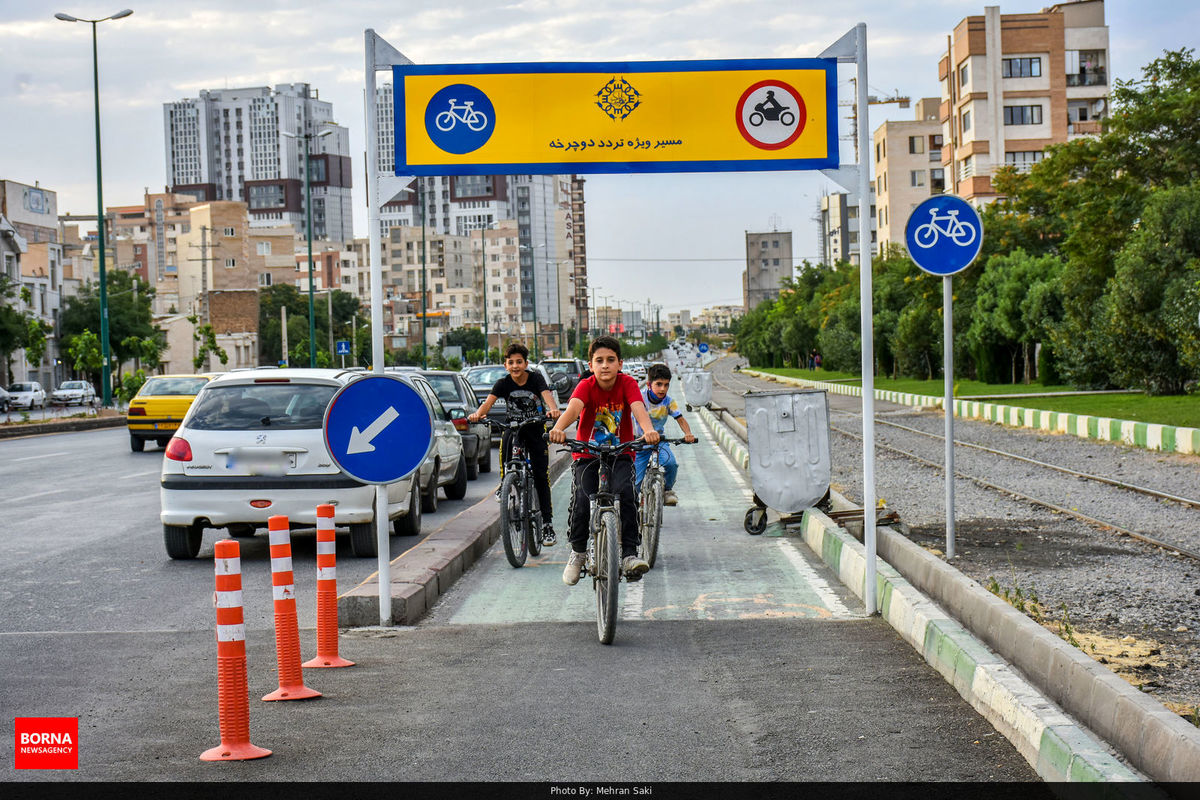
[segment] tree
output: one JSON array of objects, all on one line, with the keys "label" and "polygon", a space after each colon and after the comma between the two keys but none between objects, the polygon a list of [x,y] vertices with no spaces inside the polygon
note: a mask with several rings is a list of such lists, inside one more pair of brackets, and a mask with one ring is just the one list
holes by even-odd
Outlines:
[{"label": "tree", "polygon": [[[139,282],[135,293],[135,275],[121,268],[108,271],[109,350],[117,361],[117,372],[113,380],[118,380],[123,363],[141,357],[141,340],[157,337],[157,330],[153,324],[152,301],[156,290]],[[100,330],[100,307],[98,285],[87,283],[76,296],[68,298],[63,310],[59,335],[64,341],[86,330]]]},{"label": "tree", "polygon": [[210,354],[215,355],[223,366],[228,363],[228,354],[218,344],[212,324],[198,325],[199,319],[195,314],[186,318],[196,327],[193,334],[194,340],[200,343],[193,361],[194,369],[198,371],[206,364]]},{"label": "tree", "polygon": [[1200,336],[1196,330],[1200,304],[1200,178],[1188,186],[1155,190],[1148,200],[1140,224],[1118,256],[1113,277],[1109,282],[1104,308],[1106,330],[1111,331],[1105,342],[1118,384],[1142,388],[1152,394],[1181,394],[1188,382],[1200,378]]},{"label": "tree", "polygon": [[993,255],[982,271],[975,300],[972,319],[965,332],[981,380],[988,382],[1031,382],[1033,375],[1033,357],[1037,346],[1050,347],[1052,332],[1061,321],[1061,305],[1057,291],[1064,262],[1050,254],[1035,257],[1018,248],[1009,255]]},{"label": "tree", "polygon": [[78,373],[86,373],[94,384],[104,362],[98,336],[86,329],[67,341],[67,347],[68,355],[73,359],[73,370]]},{"label": "tree", "polygon": [[443,338],[442,346],[458,346],[462,348],[464,353],[477,349],[483,349],[486,343],[482,330],[478,328],[458,328],[448,332]]}]

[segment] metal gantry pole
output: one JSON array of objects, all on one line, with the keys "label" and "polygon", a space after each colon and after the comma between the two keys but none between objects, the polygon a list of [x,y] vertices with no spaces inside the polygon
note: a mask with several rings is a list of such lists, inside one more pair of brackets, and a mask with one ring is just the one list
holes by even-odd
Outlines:
[{"label": "metal gantry pole", "polygon": [[870,236],[871,174],[870,168],[871,136],[868,119],[867,35],[865,22],[856,25],[857,55],[857,142],[860,155],[858,187],[859,191],[860,291],[861,316],[860,321],[862,353],[863,474],[864,544],[866,552],[864,603],[868,615],[877,613],[876,580],[876,510],[873,345],[873,284]]},{"label": "metal gantry pole", "polygon": [[[380,218],[378,198],[378,136],[376,110],[376,34],[372,28],[364,31],[366,92],[365,98],[367,169],[367,192],[369,235],[370,285],[372,337],[372,373],[382,376],[384,364],[383,329],[383,301]],[[381,626],[390,626],[392,622],[390,587],[390,539],[388,535],[388,501],[386,487],[378,484],[375,491],[379,620]]]}]

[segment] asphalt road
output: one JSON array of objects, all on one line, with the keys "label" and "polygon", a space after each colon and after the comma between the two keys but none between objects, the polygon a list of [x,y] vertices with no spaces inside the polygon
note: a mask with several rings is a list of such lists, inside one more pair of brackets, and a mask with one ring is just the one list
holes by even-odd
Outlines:
[{"label": "asphalt road", "polygon": [[[344,632],[340,651],[358,665],[344,670],[307,670],[304,679],[326,696],[297,703],[263,703],[257,699],[276,686],[266,541],[262,536],[243,549],[252,742],[276,751],[269,759],[240,763],[200,763],[198,753],[218,743],[210,531],[198,561],[173,563],[163,553],[157,515],[157,451],[132,455],[120,429],[0,442],[0,477],[7,513],[0,548],[7,575],[0,596],[6,610],[0,631],[0,705],[7,716],[79,716],[81,767],[77,772],[38,773],[12,770],[12,735],[5,735],[1,780],[357,781],[361,780],[722,781],[767,780],[1030,780],[1036,777],[1028,764],[880,619],[870,618],[793,536],[747,537],[740,526],[748,489],[710,442],[681,450],[680,506],[667,509],[661,562],[640,584],[622,585],[622,617],[613,647],[596,642],[589,585],[562,585],[566,481],[554,487],[561,543],[521,570],[511,569],[497,544],[416,628]],[[294,535],[303,656],[313,654],[313,537]],[[375,561],[352,559],[339,541],[339,586],[371,573]],[[424,526],[430,531],[466,505],[447,502]],[[487,493],[496,473],[471,485],[469,499]],[[393,539],[393,555],[412,541]]]}]

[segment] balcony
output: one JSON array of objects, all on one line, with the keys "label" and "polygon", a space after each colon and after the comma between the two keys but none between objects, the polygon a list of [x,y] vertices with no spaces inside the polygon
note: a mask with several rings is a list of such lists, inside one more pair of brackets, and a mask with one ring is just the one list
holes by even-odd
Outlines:
[{"label": "balcony", "polygon": [[1100,120],[1092,120],[1088,121],[1068,122],[1068,135],[1098,135],[1102,132]]},{"label": "balcony", "polygon": [[1107,85],[1106,72],[1105,68],[1097,68],[1085,73],[1070,73],[1066,75],[1066,83],[1067,87],[1100,86]]}]

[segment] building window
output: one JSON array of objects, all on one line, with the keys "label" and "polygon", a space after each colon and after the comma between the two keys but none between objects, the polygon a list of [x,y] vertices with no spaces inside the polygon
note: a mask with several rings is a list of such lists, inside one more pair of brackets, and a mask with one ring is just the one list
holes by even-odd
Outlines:
[{"label": "building window", "polygon": [[914,170],[910,172],[910,186],[915,187],[925,186],[925,170]]},{"label": "building window", "polygon": [[272,275],[268,272],[264,272],[259,274],[258,279],[259,285],[264,287],[268,287],[272,285]]},{"label": "building window", "polygon": [[969,76],[969,62],[964,61],[962,65],[959,68],[959,82],[960,90],[968,84]]},{"label": "building window", "polygon": [[1042,107],[1039,105],[1029,105],[1025,106],[1004,106],[1004,125],[1034,125],[1042,123]]},{"label": "building window", "polygon": [[1005,152],[1005,165],[1013,167],[1017,172],[1028,172],[1034,164],[1041,161],[1044,155],[1043,151],[1016,151],[1016,152]]},{"label": "building window", "polygon": [[260,241],[256,243],[256,249],[257,255],[271,255],[271,243],[268,241]]},{"label": "building window", "polygon": [[930,170],[930,190],[931,194],[939,194],[945,191],[944,169],[939,168]]},{"label": "building window", "polygon": [[1040,57],[1021,57],[1002,59],[1002,78],[1016,78],[1041,77]]},{"label": "building window", "polygon": [[924,138],[921,136],[910,136],[908,138],[909,154],[921,154],[925,152],[924,145]]},{"label": "building window", "polygon": [[964,135],[971,129],[971,114],[970,110],[962,111],[961,118],[961,129]]},{"label": "building window", "polygon": [[233,258],[226,258],[223,265],[227,268],[232,268],[236,267],[236,260]]},{"label": "building window", "polygon": [[226,237],[234,237],[236,234],[235,228],[231,227],[223,227],[223,235]]}]

